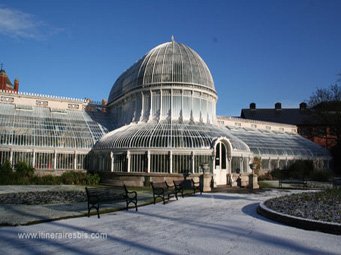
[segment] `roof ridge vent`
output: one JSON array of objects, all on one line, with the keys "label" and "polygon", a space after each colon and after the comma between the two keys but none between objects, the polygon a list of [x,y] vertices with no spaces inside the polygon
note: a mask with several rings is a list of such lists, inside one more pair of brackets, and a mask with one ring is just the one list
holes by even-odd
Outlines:
[{"label": "roof ridge vent", "polygon": [[256,110],[256,103],[252,102],[251,104],[250,102],[249,109],[252,110]]},{"label": "roof ridge vent", "polygon": [[307,103],[303,102],[302,101],[299,105],[299,109],[302,111],[307,110]]},{"label": "roof ridge vent", "polygon": [[280,102],[276,102],[278,103],[275,103],[275,109],[276,111],[280,111],[282,108],[282,106]]}]

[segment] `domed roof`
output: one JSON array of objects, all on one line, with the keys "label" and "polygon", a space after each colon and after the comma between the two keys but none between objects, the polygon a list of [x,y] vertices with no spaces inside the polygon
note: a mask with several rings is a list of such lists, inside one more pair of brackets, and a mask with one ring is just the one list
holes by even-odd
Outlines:
[{"label": "domed roof", "polygon": [[183,44],[176,42],[172,38],[171,42],[164,43],[154,48],[127,70],[117,79],[112,88],[108,99],[108,103],[112,102],[128,92],[141,87],[162,86],[176,85],[177,86],[188,86],[192,87],[198,86],[206,89],[216,94],[212,76],[206,64],[200,56],[191,48]]},{"label": "domed roof", "polygon": [[139,149],[162,148],[166,150],[173,149],[207,149],[211,148],[214,140],[220,137],[227,137],[231,143],[233,150],[250,152],[250,150],[247,145],[231,133],[228,129],[202,123],[170,123],[165,121],[157,123],[156,122],[140,123],[132,123],[110,132],[105,135],[98,141],[94,147],[94,150],[130,149],[135,148]]}]

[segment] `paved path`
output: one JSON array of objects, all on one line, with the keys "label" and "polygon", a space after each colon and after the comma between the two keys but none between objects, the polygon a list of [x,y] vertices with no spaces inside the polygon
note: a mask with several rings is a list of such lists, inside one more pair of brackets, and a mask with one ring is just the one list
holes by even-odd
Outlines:
[{"label": "paved path", "polygon": [[[191,197],[181,198],[177,201],[171,202],[165,205],[159,204],[140,207],[139,212],[129,211],[121,211],[102,215],[100,219],[93,217],[89,218],[85,217],[51,222],[28,226],[12,227],[0,227],[0,254],[85,254],[227,254],[311,254],[340,254],[341,248],[340,236],[311,231],[307,231],[286,226],[268,220],[256,214],[256,208],[259,202],[274,196],[283,195],[283,191],[270,191],[257,194],[242,194],[208,193]],[[38,236],[34,238],[24,239],[20,238],[24,233]],[[101,233],[105,234],[107,238],[99,238]]]}]

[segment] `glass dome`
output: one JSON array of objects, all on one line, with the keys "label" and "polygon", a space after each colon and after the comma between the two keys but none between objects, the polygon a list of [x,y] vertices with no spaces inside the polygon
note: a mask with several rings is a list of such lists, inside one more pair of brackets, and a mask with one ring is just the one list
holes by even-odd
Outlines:
[{"label": "glass dome", "polygon": [[196,51],[185,45],[172,40],[171,42],[164,43],[150,50],[146,55],[127,70],[117,79],[112,88],[108,100],[109,104],[118,99],[127,93],[139,88],[144,88],[163,85],[176,85],[188,87],[197,87],[205,89],[216,95],[216,93],[212,76],[206,64]]}]

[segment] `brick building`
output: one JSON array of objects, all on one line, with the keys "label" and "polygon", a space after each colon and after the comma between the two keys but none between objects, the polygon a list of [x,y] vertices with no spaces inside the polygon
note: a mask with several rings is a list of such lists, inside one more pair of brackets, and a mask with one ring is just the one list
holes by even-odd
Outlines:
[{"label": "brick building", "polygon": [[19,82],[16,78],[14,81],[14,86],[8,77],[6,72],[3,69],[1,65],[0,74],[0,90],[9,91],[18,92],[19,88]]},{"label": "brick building", "polygon": [[241,109],[241,118],[246,119],[262,121],[267,121],[277,123],[288,124],[297,126],[297,130],[299,134],[308,139],[328,149],[329,149],[336,145],[337,139],[335,129],[326,119],[322,118],[319,112],[318,108],[308,108],[306,103],[302,102],[298,108],[282,108],[281,103],[277,102],[273,108],[263,108],[257,109],[255,103],[251,103],[248,109]]}]

